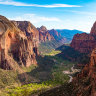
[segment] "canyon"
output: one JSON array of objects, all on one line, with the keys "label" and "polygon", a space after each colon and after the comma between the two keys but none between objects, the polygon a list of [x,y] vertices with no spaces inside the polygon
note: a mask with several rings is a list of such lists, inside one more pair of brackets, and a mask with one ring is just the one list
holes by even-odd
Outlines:
[{"label": "canyon", "polygon": [[[48,74],[48,76],[50,75],[49,73],[46,75],[46,69],[48,72],[50,68],[51,71],[51,67],[53,67],[56,62],[54,62],[54,58],[58,61],[58,65],[60,62],[61,66],[64,64],[65,64],[63,67],[66,65],[64,60],[72,61],[72,62],[80,60],[79,61],[82,65],[83,63],[81,63],[82,59],[89,59],[89,58],[86,57],[87,56],[82,54],[91,54],[89,57],[90,57],[90,62],[91,63],[87,63],[83,60],[84,64],[85,64],[81,72],[76,75],[70,80],[73,82],[68,83],[68,85],[65,89],[69,86],[70,87],[71,85],[69,84],[72,84],[72,90],[74,90],[71,95],[72,96],[95,96],[96,94],[95,90],[96,88],[96,81],[95,83],[96,78],[95,74],[96,68],[96,28],[96,21],[94,24],[91,30],[90,34],[84,33],[79,34],[78,32],[74,37],[70,45],[66,46],[61,46],[60,54],[55,55],[58,57],[53,57],[41,56],[41,55],[38,50],[39,45],[42,43],[50,42],[55,41],[59,43],[64,44],[67,40],[66,38],[61,35],[56,29],[49,30],[44,26],[39,27],[41,28],[36,28],[33,24],[28,21],[11,21],[9,20],[5,17],[0,15],[0,68],[4,69],[5,70],[10,70],[19,71],[19,75],[23,78],[23,74],[27,79],[33,80],[34,79],[30,79],[31,76],[28,75],[31,73],[26,73],[23,68],[23,67],[30,68],[31,65],[40,66],[35,70],[33,71],[34,75],[38,70],[41,72],[41,73],[37,76],[41,78],[41,76],[45,75],[46,79]],[[42,68],[44,72],[40,71]],[[42,62],[46,65],[41,64]],[[49,62],[49,64],[48,64],[45,62]],[[59,96],[59,93],[56,95]],[[56,50],[53,51],[53,52],[54,53]],[[82,57],[81,55],[82,55],[84,56]],[[40,64],[38,62],[39,60]],[[63,59],[60,58],[62,57]]]},{"label": "canyon", "polygon": [[46,27],[44,26],[39,27],[41,28],[37,28],[32,24],[28,21],[11,21],[9,20],[5,17],[0,15],[0,67],[4,69],[10,69],[8,70],[12,69],[17,70],[15,67],[16,64],[18,67],[23,66],[28,67],[33,64],[37,65],[36,56],[39,55],[38,47],[41,42],[51,41],[52,40],[56,40],[56,38],[54,37],[57,36],[59,39],[58,32],[54,32],[55,36],[50,34]]},{"label": "canyon", "polygon": [[[81,34],[76,34],[73,39],[71,44],[72,50],[71,50],[70,48],[66,50],[62,53],[61,53],[63,58],[66,57],[68,58],[68,56],[70,60],[70,58],[72,59],[69,55],[70,52],[73,51],[73,52],[72,55],[75,51],[74,51],[75,49],[77,53],[78,52],[81,53],[79,54],[76,54],[76,57],[80,58],[79,57],[81,56],[79,55],[85,53],[83,54],[87,53],[90,54],[90,60],[88,64],[87,62],[80,72],[77,72],[77,74],[74,74],[73,77],[72,82],[68,83],[70,84],[65,84],[56,88],[55,88],[51,90],[49,90],[44,93],[40,94],[40,96],[44,96],[48,94],[48,96],[96,96],[96,45],[95,47],[96,39],[95,40],[96,32],[96,22],[95,22],[91,30],[90,34],[83,33]],[[68,73],[69,75],[68,71],[64,71],[64,73]],[[73,54],[72,58],[74,56]],[[59,57],[61,56],[60,54]],[[86,59],[88,59],[87,57]],[[80,59],[81,61],[81,58]]]}]

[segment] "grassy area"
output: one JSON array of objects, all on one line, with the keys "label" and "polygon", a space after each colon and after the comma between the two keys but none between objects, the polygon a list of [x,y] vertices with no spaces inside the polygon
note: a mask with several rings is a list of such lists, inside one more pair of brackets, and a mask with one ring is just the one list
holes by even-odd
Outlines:
[{"label": "grassy area", "polygon": [[43,42],[40,44],[38,49],[41,54],[44,54],[49,53],[53,50],[57,48],[62,45],[59,41],[53,40],[54,41],[49,41]]},{"label": "grassy area", "polygon": [[53,50],[49,53],[42,54],[44,55],[49,56],[54,56],[62,52],[58,50]]},{"label": "grassy area", "polygon": [[14,71],[10,70],[6,70],[0,69],[0,89],[2,89],[8,87],[12,87],[20,85],[20,82],[18,78],[18,74],[17,76],[18,73]]},{"label": "grassy area", "polygon": [[13,89],[6,89],[5,91],[7,95],[8,93],[8,96],[31,96],[35,94],[38,94],[45,91],[46,90],[52,87],[52,85],[50,84],[43,83],[39,84],[35,83],[31,83],[31,84],[20,86],[22,87],[17,87]]}]

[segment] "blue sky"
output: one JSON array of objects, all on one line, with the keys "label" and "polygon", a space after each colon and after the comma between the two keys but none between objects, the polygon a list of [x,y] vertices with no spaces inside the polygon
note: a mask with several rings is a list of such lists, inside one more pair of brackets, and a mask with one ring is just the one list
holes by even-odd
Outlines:
[{"label": "blue sky", "polygon": [[24,20],[29,21],[35,25],[37,27],[41,27],[39,26],[44,25],[49,29],[75,29],[87,32],[90,32],[92,26],[96,19],[96,0],[0,0],[0,15],[6,16],[8,18],[12,20],[17,20],[22,21]]}]

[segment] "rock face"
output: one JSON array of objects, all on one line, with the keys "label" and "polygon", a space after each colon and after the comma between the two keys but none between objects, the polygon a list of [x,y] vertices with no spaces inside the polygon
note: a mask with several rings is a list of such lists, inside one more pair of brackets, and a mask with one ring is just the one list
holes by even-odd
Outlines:
[{"label": "rock face", "polygon": [[16,25],[14,26],[16,26],[23,32],[24,32],[25,35],[26,33],[27,38],[31,40],[33,44],[34,50],[36,54],[39,54],[37,48],[39,44],[39,33],[35,26],[28,21],[10,21]]},{"label": "rock face", "polygon": [[39,38],[40,42],[50,41],[53,40],[57,40],[55,41],[62,43],[60,44],[64,44],[66,42],[66,38],[62,37],[60,33],[58,33],[55,29],[47,30],[48,29],[44,26],[39,27],[41,28],[37,28],[39,32]]},{"label": "rock face", "polygon": [[55,40],[54,38],[49,32],[45,26],[41,26],[40,28],[37,28],[39,32],[39,40],[40,42],[44,42],[48,41]]},{"label": "rock face", "polygon": [[54,40],[60,41],[63,45],[66,41],[66,38],[62,37],[60,33],[53,29],[51,30],[49,30],[49,33],[56,39]]},{"label": "rock face", "polygon": [[[0,16],[0,67],[4,69],[14,69],[14,66],[17,66],[14,64],[19,64],[19,66],[24,66],[28,67],[33,64],[37,64],[35,56],[36,56],[36,52],[34,51],[36,51],[34,43],[33,38],[31,39],[27,37],[25,33],[28,31],[26,30],[25,32],[23,29],[22,30],[22,31],[15,26],[15,24],[12,24],[14,23],[10,21],[6,18],[2,16]],[[30,28],[27,30],[32,30]],[[19,25],[18,22],[17,24]],[[23,30],[24,32],[22,32]]]},{"label": "rock face", "polygon": [[93,28],[92,26],[90,34],[96,35],[96,21],[93,25]]},{"label": "rock face", "polygon": [[74,89],[76,93],[76,95],[74,96],[96,96],[96,89],[95,91],[96,87],[96,47],[92,52],[91,57],[90,64],[87,64],[82,71],[82,72],[77,75],[78,76],[74,78],[73,80],[74,88],[76,89]]},{"label": "rock face", "polygon": [[90,34],[84,33],[80,34],[76,34],[73,39],[71,43],[71,47],[78,51],[82,53],[91,53],[94,48],[96,48],[96,24],[95,22],[91,30]]},{"label": "rock face", "polygon": [[71,45],[71,47],[78,51],[82,53],[88,53],[92,51],[96,46],[96,41],[95,36],[90,34],[84,33],[80,34],[76,34],[73,39]]}]

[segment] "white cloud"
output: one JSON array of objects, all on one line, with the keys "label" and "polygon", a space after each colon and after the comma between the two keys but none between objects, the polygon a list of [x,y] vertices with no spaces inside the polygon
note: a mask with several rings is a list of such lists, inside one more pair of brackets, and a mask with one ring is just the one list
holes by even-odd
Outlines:
[{"label": "white cloud", "polygon": [[13,18],[9,18],[10,20],[23,21],[29,21],[33,23],[33,24],[43,22],[51,22],[49,21],[53,22],[51,21],[60,22],[61,20],[55,17],[50,17],[38,16],[35,14],[23,14],[25,15],[15,17]]},{"label": "white cloud", "polygon": [[83,19],[82,18],[80,19],[81,18],[72,20],[70,19],[62,19],[62,20],[58,18],[54,17],[49,17],[39,16],[35,14],[25,14],[21,16],[12,17],[14,18],[9,18],[10,20],[23,21],[29,21],[35,25],[36,27],[40,27],[42,25],[46,26],[48,29],[71,29],[71,30],[75,29],[87,32],[90,32],[92,26],[95,20],[95,15],[94,18],[90,17],[89,16]]},{"label": "white cloud", "polygon": [[7,5],[20,6],[27,6],[40,7],[50,8],[61,7],[80,7],[82,6],[75,5],[61,4],[56,4],[48,5],[44,5],[32,4],[28,4],[20,2],[18,2],[11,0],[0,0],[0,4]]},{"label": "white cloud", "polygon": [[96,16],[96,13],[94,12],[81,11],[70,11],[68,12],[73,12],[74,13],[87,15]]}]

